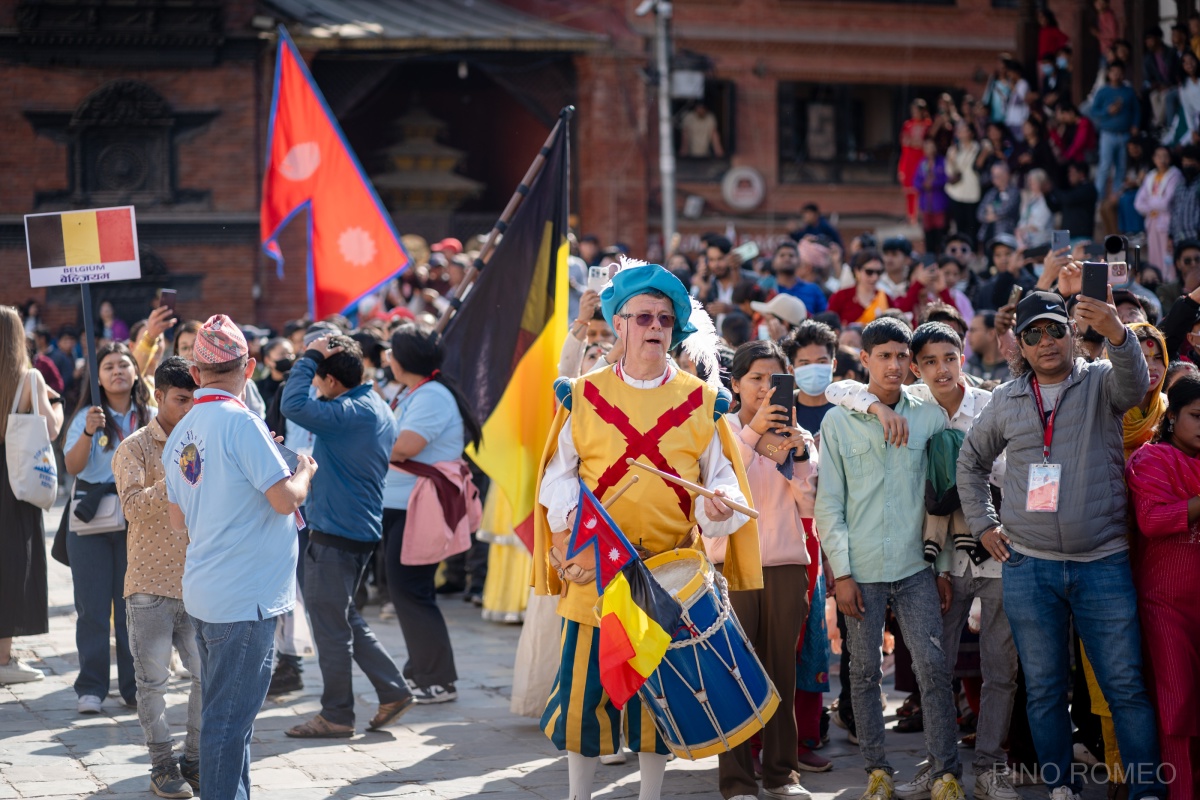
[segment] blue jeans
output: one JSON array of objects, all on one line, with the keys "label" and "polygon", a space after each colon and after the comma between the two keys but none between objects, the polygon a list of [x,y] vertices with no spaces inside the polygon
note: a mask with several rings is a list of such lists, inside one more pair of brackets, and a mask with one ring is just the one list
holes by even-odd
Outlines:
[{"label": "blue jeans", "polygon": [[1068,711],[1070,626],[1072,620],[1087,653],[1095,654],[1092,663],[1098,682],[1113,715],[1120,751],[1125,763],[1131,799],[1146,795],[1167,796],[1156,772],[1160,762],[1155,714],[1144,687],[1140,633],[1128,551],[1091,562],[1055,561],[1035,558],[1014,552],[1003,568],[1004,604],[1025,675],[1027,691],[1027,713],[1044,781],[1050,789],[1068,784],[1077,793],[1083,783],[1072,773],[1072,725]]},{"label": "blue jeans", "polygon": [[1117,133],[1105,131],[1100,131],[1099,138],[1099,165],[1095,178],[1095,183],[1100,203],[1107,197],[1106,190],[1110,171],[1113,171],[1112,182],[1114,191],[1119,193],[1125,177],[1127,153],[1126,148],[1130,138],[1129,133]]},{"label": "blue jeans", "polygon": [[124,583],[127,566],[126,531],[84,535],[68,532],[66,542],[71,567],[76,613],[76,644],[80,667],[74,686],[77,696],[91,695],[103,699],[108,696],[110,684],[110,630],[115,627],[117,650],[118,686],[122,698],[133,704],[136,697],[136,681],[133,659],[130,651],[124,595]]},{"label": "blue jeans", "polygon": [[172,644],[179,652],[181,660],[192,675],[188,703],[185,754],[190,762],[198,759],[202,707],[201,670],[194,626],[182,600],[145,593],[133,593],[128,598],[127,611],[131,650],[134,658],[138,690],[138,714],[154,766],[170,761],[173,757],[174,745],[167,719],[165,695],[169,687]]},{"label": "blue jeans", "polygon": [[354,603],[354,594],[373,555],[373,551],[360,553],[340,549],[310,540],[306,554],[305,606],[310,619],[324,685],[321,715],[330,722],[341,725],[353,725],[355,720],[352,668],[356,662],[375,688],[380,704],[396,702],[406,698],[410,693],[395,663],[364,621]]},{"label": "blue jeans", "polygon": [[921,692],[926,747],[933,767],[932,778],[947,774],[962,776],[958,752],[957,717],[951,686],[951,675],[942,645],[943,629],[940,601],[932,570],[924,569],[900,581],[858,584],[865,609],[862,621],[846,616],[847,642],[851,656],[851,680],[854,715],[861,752],[868,772],[878,769],[893,773],[884,748],[885,725],[880,700],[882,677],[882,636],[889,602],[912,654],[913,666]]},{"label": "blue jeans", "polygon": [[203,687],[201,732],[200,736],[201,782],[206,797],[224,800],[248,800],[250,792],[250,748],[255,718],[265,699],[271,676],[274,634],[278,618],[226,623],[209,623],[193,617],[202,667]]}]

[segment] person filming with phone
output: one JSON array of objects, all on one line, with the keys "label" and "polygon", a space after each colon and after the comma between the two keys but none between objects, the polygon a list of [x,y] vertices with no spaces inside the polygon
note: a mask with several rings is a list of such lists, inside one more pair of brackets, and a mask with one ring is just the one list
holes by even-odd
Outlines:
[{"label": "person filming with phone", "polygon": [[[957,486],[971,532],[1003,567],[1003,599],[1026,678],[1028,716],[1040,765],[1053,800],[1074,800],[1082,785],[1072,773],[1072,726],[1067,706],[1071,620],[1087,652],[1108,654],[1093,663],[1102,693],[1112,709],[1131,799],[1165,795],[1157,774],[1159,750],[1154,712],[1144,686],[1138,616],[1129,560],[1122,416],[1141,402],[1150,385],[1146,361],[1136,336],[1120,320],[1108,285],[1101,300],[1095,290],[1080,295],[1072,322],[1062,295],[1039,291],[1027,294],[1017,306],[1015,329],[1020,353],[1013,360],[1014,380],[997,388],[965,438],[957,464]],[[1108,359],[1089,362],[1082,358],[1076,341],[1077,323],[1104,337]],[[1002,509],[997,514],[988,482],[994,461],[1003,451],[1007,456]],[[1079,269],[1073,265],[1064,269],[1064,278]]]}]

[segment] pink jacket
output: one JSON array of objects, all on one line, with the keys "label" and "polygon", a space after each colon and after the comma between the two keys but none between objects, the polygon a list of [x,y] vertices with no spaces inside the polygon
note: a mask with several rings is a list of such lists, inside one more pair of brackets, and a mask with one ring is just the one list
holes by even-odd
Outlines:
[{"label": "pink jacket", "polygon": [[418,477],[409,499],[400,559],[402,564],[410,566],[436,564],[450,556],[465,552],[470,546],[470,534],[480,526],[482,511],[478,491],[472,479],[467,463],[461,459],[450,461],[443,461],[430,465],[440,473],[462,497],[466,511],[457,521],[448,521],[444,503],[451,503],[453,498],[440,498],[435,480],[429,477]]},{"label": "pink jacket", "polygon": [[[739,450],[746,469],[753,505],[761,513],[758,522],[762,566],[807,565],[811,562],[806,547],[802,518],[812,518],[816,495],[817,449],[811,437],[807,438],[810,460],[794,463],[794,477],[790,482],[780,474],[774,461],[753,452],[760,436],[748,426],[743,427],[737,415],[732,412],[725,417],[735,432]],[[724,538],[703,538],[707,556],[715,563],[724,562],[726,543]]]}]

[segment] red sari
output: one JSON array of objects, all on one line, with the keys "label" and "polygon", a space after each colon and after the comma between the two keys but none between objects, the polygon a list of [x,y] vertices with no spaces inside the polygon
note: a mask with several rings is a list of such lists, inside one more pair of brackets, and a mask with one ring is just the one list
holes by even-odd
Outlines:
[{"label": "red sari", "polygon": [[1170,444],[1147,444],[1136,451],[1126,466],[1126,476],[1138,529],[1134,573],[1151,690],[1156,705],[1164,764],[1170,764],[1178,774],[1170,786],[1170,800],[1189,800],[1197,796],[1196,782],[1200,777],[1200,606],[1200,523],[1187,524],[1188,499],[1200,494],[1200,458],[1191,458]]}]

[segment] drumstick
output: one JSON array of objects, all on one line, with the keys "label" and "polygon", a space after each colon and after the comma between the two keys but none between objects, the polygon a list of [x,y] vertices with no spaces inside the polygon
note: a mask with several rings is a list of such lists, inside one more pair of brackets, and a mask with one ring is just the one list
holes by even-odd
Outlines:
[{"label": "drumstick", "polygon": [[602,504],[605,510],[609,509],[628,489],[638,482],[639,477],[635,475],[622,485],[606,500]]},{"label": "drumstick", "polygon": [[636,466],[653,473],[664,479],[710,499],[718,499],[727,506],[746,515],[752,519],[758,519],[759,513],[754,509],[736,502],[727,497],[719,496],[713,491],[691,482],[643,463],[632,458],[626,458],[626,464],[630,466]]}]

